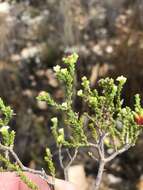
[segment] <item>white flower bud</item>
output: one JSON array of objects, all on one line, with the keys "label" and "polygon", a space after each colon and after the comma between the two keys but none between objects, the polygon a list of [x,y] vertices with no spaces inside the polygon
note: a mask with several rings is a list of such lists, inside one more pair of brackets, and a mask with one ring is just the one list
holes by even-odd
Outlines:
[{"label": "white flower bud", "polygon": [[82,96],[83,94],[83,90],[81,89],[82,90],[78,90],[77,93],[78,96]]},{"label": "white flower bud", "polygon": [[50,120],[54,123],[57,123],[58,121],[57,117],[54,117]]},{"label": "white flower bud", "polygon": [[9,128],[11,127],[7,126],[3,126],[0,128],[0,132],[3,133],[7,133]]},{"label": "white flower bud", "polygon": [[117,79],[116,80],[122,83],[125,83],[127,79],[127,78],[121,75],[122,76],[117,77]]},{"label": "white flower bud", "polygon": [[67,109],[68,107],[67,102],[63,102],[65,103],[62,103],[61,107],[62,105],[62,108]]},{"label": "white flower bud", "polygon": [[84,76],[82,77],[82,81],[87,80],[87,78],[88,77]]},{"label": "white flower bud", "polygon": [[59,72],[61,68],[59,65],[57,65],[53,67],[53,69],[55,72]]},{"label": "white flower bud", "polygon": [[63,136],[64,132],[64,130],[65,129],[61,128],[58,130],[59,134],[62,134]]}]

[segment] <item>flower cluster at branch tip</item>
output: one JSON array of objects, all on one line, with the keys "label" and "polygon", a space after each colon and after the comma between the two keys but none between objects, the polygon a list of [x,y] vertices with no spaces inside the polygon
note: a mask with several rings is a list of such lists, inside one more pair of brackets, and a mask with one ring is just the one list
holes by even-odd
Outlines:
[{"label": "flower cluster at branch tip", "polygon": [[83,90],[81,89],[77,91],[77,95],[81,97],[82,97],[83,93]]},{"label": "flower cluster at branch tip", "polygon": [[63,109],[63,110],[67,110],[68,109],[68,105],[67,102],[63,102],[61,105]]},{"label": "flower cluster at branch tip", "polygon": [[62,59],[65,64],[67,64],[74,65],[77,61],[79,56],[77,55],[79,54],[74,53],[70,55],[69,55],[66,57],[65,57]]},{"label": "flower cluster at branch tip", "polygon": [[140,95],[138,94],[136,94],[135,99],[135,109],[134,116],[135,122],[139,125],[143,125],[143,108],[141,106],[141,102]]},{"label": "flower cluster at branch tip", "polygon": [[135,116],[135,120],[138,125],[143,125],[143,113],[139,114],[136,113]]},{"label": "flower cluster at branch tip", "polygon": [[117,79],[115,79],[123,84],[126,82],[127,78],[121,75],[122,76],[117,77]]},{"label": "flower cluster at branch tip", "polygon": [[0,128],[0,132],[3,133],[7,133],[10,127],[8,126],[3,126]]},{"label": "flower cluster at branch tip", "polygon": [[53,69],[55,72],[59,72],[61,68],[59,65],[57,65],[53,67]]}]

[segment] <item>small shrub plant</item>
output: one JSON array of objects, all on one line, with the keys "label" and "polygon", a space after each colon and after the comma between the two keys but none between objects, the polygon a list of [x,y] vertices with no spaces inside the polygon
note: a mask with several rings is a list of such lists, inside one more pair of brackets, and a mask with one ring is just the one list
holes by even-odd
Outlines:
[{"label": "small shrub plant", "polygon": [[[134,111],[129,106],[124,106],[121,96],[123,87],[126,81],[126,77],[120,76],[115,80],[111,78],[105,78],[98,81],[99,90],[91,89],[89,80],[84,75],[81,80],[81,88],[76,91],[75,86],[75,69],[78,58],[78,54],[74,53],[64,58],[63,57],[64,69],[59,65],[54,67],[55,74],[60,83],[64,86],[65,94],[63,102],[58,104],[48,92],[43,91],[39,93],[37,100],[46,102],[49,106],[53,106],[59,112],[63,112],[63,127],[60,126],[60,118],[54,117],[51,120],[52,124],[51,129],[54,138],[59,151],[59,158],[61,167],[64,171],[65,179],[68,180],[68,169],[75,159],[80,149],[84,150],[84,148],[89,151],[89,156],[98,162],[99,167],[93,190],[98,190],[100,186],[105,165],[117,156],[127,150],[131,147],[134,146],[142,130],[143,118],[143,109],[141,106],[141,102],[139,94],[135,95]],[[48,182],[48,176],[43,169],[41,170],[34,170],[24,166],[13,149],[14,145],[15,132],[9,128],[8,124],[13,115],[13,111],[10,107],[5,105],[2,99],[0,99],[0,111],[1,109],[0,130],[1,137],[0,146],[0,160],[3,164],[1,170],[7,170],[15,171],[30,188],[34,190],[38,189],[36,185],[31,182],[23,173],[25,171],[31,172],[37,174]],[[51,174],[53,177],[53,183],[56,174],[54,165],[52,159],[52,155],[49,148],[46,148],[45,161],[46,161]],[[87,110],[80,114],[74,110],[73,105],[75,96],[77,96],[85,103]],[[64,162],[62,149],[65,149],[68,156],[68,162]],[[11,155],[15,159],[16,163],[11,161]],[[90,132],[90,138],[88,137]]]}]

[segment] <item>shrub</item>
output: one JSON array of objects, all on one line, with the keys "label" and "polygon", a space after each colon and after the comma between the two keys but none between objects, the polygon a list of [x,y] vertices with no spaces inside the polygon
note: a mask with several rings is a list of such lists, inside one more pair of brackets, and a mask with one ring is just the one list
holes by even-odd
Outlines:
[{"label": "shrub", "polygon": [[[45,101],[48,105],[53,106],[57,110],[64,113],[64,123],[63,127],[59,127],[59,119],[55,117],[51,119],[52,123],[51,130],[57,145],[59,152],[59,158],[62,169],[63,168],[66,180],[68,180],[68,169],[75,159],[81,147],[83,149],[85,148],[89,150],[89,156],[99,163],[99,167],[94,189],[99,189],[105,165],[117,156],[127,150],[131,147],[134,146],[142,129],[141,125],[143,124],[143,109],[141,106],[139,95],[135,95],[134,111],[129,107],[124,105],[121,97],[123,85],[125,84],[126,78],[122,76],[119,77],[115,80],[111,78],[100,79],[98,83],[99,87],[99,91],[90,87],[90,82],[84,75],[81,80],[81,88],[76,92],[74,84],[75,68],[78,57],[79,56],[75,53],[63,58],[64,68],[58,65],[54,67],[54,70],[58,80],[65,86],[65,96],[62,103],[58,103],[52,98],[48,92],[42,91],[37,98],[38,101]],[[0,120],[0,132],[1,136],[0,149],[1,150],[0,159],[4,164],[3,170],[8,169],[16,171],[23,181],[32,189],[37,189],[36,185],[26,178],[23,171],[27,171],[38,174],[41,177],[48,181],[48,177],[43,168],[41,171],[28,168],[24,166],[16,154],[13,149],[14,143],[15,132],[9,128],[8,123],[13,115],[13,111],[10,107],[5,105],[3,101],[0,98],[0,108],[2,117]],[[73,107],[73,100],[76,95],[86,104],[87,110],[81,114],[76,112]],[[51,174],[55,179],[55,168],[52,159],[52,155],[48,147],[46,150],[45,162],[46,161]],[[69,162],[65,164],[63,160],[62,150],[64,147],[69,158]],[[14,157],[16,164],[11,161],[10,153]],[[98,152],[98,156],[95,156],[94,152]],[[91,134],[91,138],[87,137],[90,132]],[[69,136],[65,135],[68,130]],[[109,149],[112,150],[109,154]]]}]

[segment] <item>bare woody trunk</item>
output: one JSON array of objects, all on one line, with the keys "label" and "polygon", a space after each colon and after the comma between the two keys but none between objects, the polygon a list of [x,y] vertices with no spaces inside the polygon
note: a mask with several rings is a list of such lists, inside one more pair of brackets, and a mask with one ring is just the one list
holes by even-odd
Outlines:
[{"label": "bare woody trunk", "polygon": [[94,184],[93,185],[92,189],[95,190],[99,190],[102,178],[104,170],[105,163],[106,162],[102,161],[99,163],[99,167],[97,176]]}]

